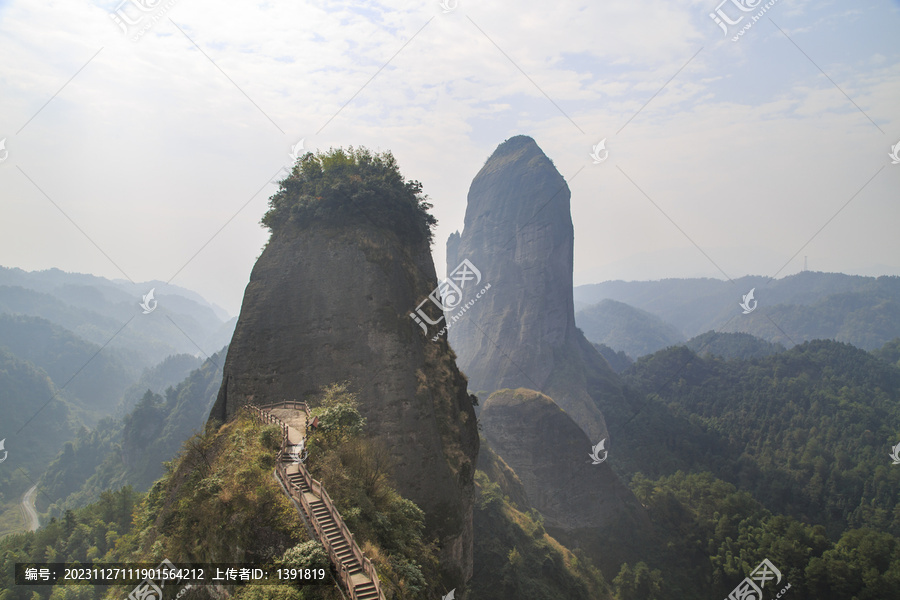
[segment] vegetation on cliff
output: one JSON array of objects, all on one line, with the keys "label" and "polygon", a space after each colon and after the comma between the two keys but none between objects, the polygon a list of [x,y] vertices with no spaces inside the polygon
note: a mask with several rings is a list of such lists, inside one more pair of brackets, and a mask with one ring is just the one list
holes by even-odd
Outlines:
[{"label": "vegetation on cliff", "polygon": [[[12,566],[16,561],[158,562],[165,558],[177,563],[258,562],[289,566],[314,566],[322,562],[322,548],[308,537],[301,518],[272,475],[281,438],[278,426],[261,424],[242,410],[233,421],[192,437],[147,494],[138,494],[128,486],[117,492],[103,492],[98,502],[65,514],[37,532],[10,536],[0,543],[0,554],[5,566],[0,575],[1,600],[71,599],[88,600],[126,596],[128,590],[65,586],[28,588],[12,586]],[[388,600],[411,600],[442,595],[436,543],[424,537],[425,517],[421,509],[395,491],[389,478],[390,454],[375,441],[364,436],[365,420],[357,409],[357,399],[341,384],[325,388],[313,412],[321,421],[307,443],[310,453],[307,463],[314,477],[322,482],[360,546],[375,565]],[[332,586],[274,587],[257,588],[245,587],[229,590],[239,599],[329,600],[339,597]],[[203,588],[193,591],[183,598],[206,597]]]},{"label": "vegetation on cliff", "polygon": [[431,243],[436,220],[428,211],[432,206],[422,192],[422,184],[414,180],[405,181],[399,170],[396,160],[390,152],[374,153],[363,147],[340,148],[306,154],[298,159],[289,176],[280,182],[280,189],[269,199],[269,209],[260,221],[274,233],[290,221],[305,226],[316,223],[343,224],[351,222],[368,222],[396,233],[403,239],[426,240]]},{"label": "vegetation on cliff", "polygon": [[374,563],[387,599],[409,600],[440,595],[437,586],[439,579],[438,550],[435,544],[424,536],[425,514],[416,504],[398,494],[392,484],[390,476],[391,456],[387,449],[375,439],[365,436],[365,419],[359,414],[357,397],[343,383],[326,386],[311,413],[320,418],[320,426],[313,431],[308,440],[309,457],[307,465],[313,477],[322,482],[363,551]]},{"label": "vegetation on cliff", "polygon": [[515,477],[499,457],[483,445],[482,449],[490,454],[483,464],[495,477],[493,481],[483,470],[476,471],[476,502],[474,510],[475,546],[475,567],[469,590],[471,600],[505,600],[515,598],[527,598],[535,600],[601,600],[612,598],[609,586],[601,573],[582,552],[573,553],[546,532],[541,514],[528,506],[517,490],[512,493],[519,498],[512,498],[502,489],[513,490],[522,484],[513,483],[512,488],[504,486],[504,478]]}]

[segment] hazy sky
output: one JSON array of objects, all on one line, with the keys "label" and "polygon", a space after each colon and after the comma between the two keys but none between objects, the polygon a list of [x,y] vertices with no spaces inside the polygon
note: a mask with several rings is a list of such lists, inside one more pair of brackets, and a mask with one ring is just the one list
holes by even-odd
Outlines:
[{"label": "hazy sky", "polygon": [[[445,238],[462,226],[468,185],[497,144],[518,133],[532,136],[570,183],[575,231],[575,282],[689,276],[787,275],[799,271],[806,254],[810,270],[900,275],[900,168],[888,155],[900,138],[900,1],[779,0],[767,9],[757,0],[535,2],[447,2],[391,2],[215,2],[200,0],[53,1],[0,0],[0,139],[7,138],[0,162],[0,265],[32,270],[54,268],[136,281],[161,280],[192,288],[236,315],[252,267],[269,234],[258,223],[293,146],[303,138],[305,150],[354,145],[393,151],[406,177],[421,180],[439,221],[433,252],[439,274],[444,274]],[[608,159],[595,165],[589,153],[605,137]],[[732,22],[727,35],[709,16],[717,9]],[[109,13],[135,24],[119,26]]]}]

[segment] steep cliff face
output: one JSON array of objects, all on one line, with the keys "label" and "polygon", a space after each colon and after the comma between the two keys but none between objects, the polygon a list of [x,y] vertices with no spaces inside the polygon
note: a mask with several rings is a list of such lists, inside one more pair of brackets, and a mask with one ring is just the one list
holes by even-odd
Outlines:
[{"label": "steep cliff face", "polygon": [[[573,255],[574,233],[570,210],[570,192],[564,179],[531,137],[515,136],[500,145],[471,183],[463,233],[451,235],[447,245],[447,273],[451,273],[466,258],[481,272],[483,282],[492,287],[462,314],[448,310],[449,340],[458,357],[458,365],[469,378],[469,389],[490,392],[500,389],[523,387],[539,390],[551,396],[591,438],[597,441],[608,436],[600,404],[621,398],[621,388],[615,373],[575,326],[573,296]],[[474,299],[474,292],[484,286],[463,288],[463,307]]]},{"label": "steep cliff face", "polygon": [[607,460],[595,465],[589,456],[593,445],[576,423],[548,397],[535,391],[521,389],[496,391],[485,402],[480,419],[484,436],[491,448],[513,469],[526,493],[528,502],[544,516],[547,531],[571,548],[582,547],[601,565],[611,558],[608,548],[602,548],[614,539],[632,539],[650,530],[649,520],[638,500],[613,472]]},{"label": "steep cliff face", "polygon": [[426,240],[412,243],[381,227],[349,216],[345,224],[326,223],[300,224],[291,221],[277,227],[252,272],[225,364],[221,389],[209,417],[225,422],[245,403],[261,404],[287,399],[302,399],[316,394],[325,385],[346,380],[359,398],[359,410],[367,418],[366,432],[382,440],[393,456],[393,480],[399,492],[425,510],[427,533],[440,541],[441,565],[449,582],[461,586],[472,574],[472,517],[474,465],[478,449],[476,423],[464,376],[457,370],[452,351],[444,340],[432,343],[407,315],[438,283]]}]

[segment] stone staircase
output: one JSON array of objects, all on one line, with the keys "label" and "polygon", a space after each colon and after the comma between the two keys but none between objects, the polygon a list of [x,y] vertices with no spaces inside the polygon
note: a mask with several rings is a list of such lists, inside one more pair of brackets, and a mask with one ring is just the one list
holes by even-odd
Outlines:
[{"label": "stone staircase", "polygon": [[339,575],[342,586],[352,600],[384,600],[377,574],[370,560],[365,557],[321,483],[313,479],[303,464],[296,461],[291,450],[305,441],[306,426],[309,416],[309,409],[307,403],[286,401],[261,407],[247,405],[257,418],[266,423],[280,424],[283,432],[282,445],[277,457],[276,472],[284,487],[299,508],[302,516],[317,539],[325,548],[331,561]]}]

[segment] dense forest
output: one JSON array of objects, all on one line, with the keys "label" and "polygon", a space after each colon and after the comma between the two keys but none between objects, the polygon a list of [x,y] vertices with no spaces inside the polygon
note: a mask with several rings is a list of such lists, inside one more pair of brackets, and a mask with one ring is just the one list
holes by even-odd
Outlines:
[{"label": "dense forest", "polygon": [[900,370],[871,354],[847,344],[820,340],[760,359],[744,361],[698,356],[686,347],[675,347],[641,359],[623,375],[632,392],[632,405],[608,411],[611,434],[625,460],[611,464],[627,475],[639,472],[654,477],[681,471],[708,471],[746,491],[772,511],[825,526],[832,539],[847,527],[869,526],[900,536],[900,514],[894,510],[900,491],[900,471],[893,469],[888,454],[900,431]]}]

